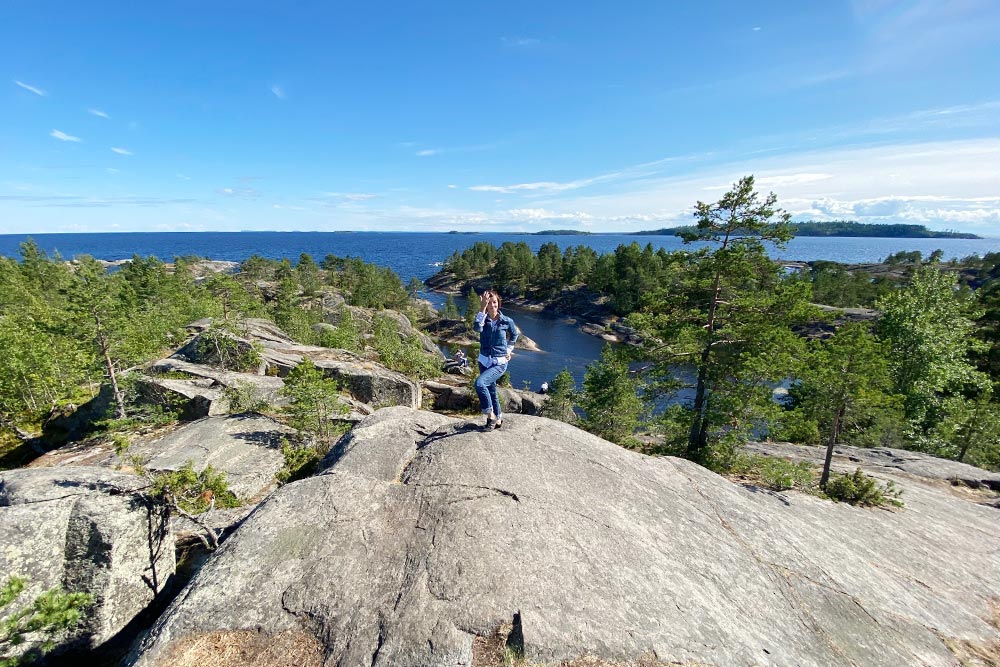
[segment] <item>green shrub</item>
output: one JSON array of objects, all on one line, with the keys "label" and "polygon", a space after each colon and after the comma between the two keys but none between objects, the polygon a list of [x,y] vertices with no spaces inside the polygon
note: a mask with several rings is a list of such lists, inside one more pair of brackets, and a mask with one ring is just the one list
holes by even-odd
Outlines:
[{"label": "green shrub", "polygon": [[222,392],[223,397],[228,403],[228,414],[239,414],[251,412],[261,413],[268,406],[268,402],[264,399],[258,386],[250,382],[238,381],[232,386],[225,387]]},{"label": "green shrub", "polygon": [[817,421],[808,417],[800,410],[789,410],[781,413],[779,418],[771,425],[770,434],[773,439],[795,443],[814,444],[820,444],[820,435]]},{"label": "green shrub", "polygon": [[860,506],[872,506],[877,507],[890,505],[900,507],[904,504],[899,499],[902,494],[902,489],[898,488],[890,479],[885,486],[880,486],[877,481],[858,468],[854,473],[837,475],[831,478],[824,489],[825,494],[833,500]]},{"label": "green shrub", "polygon": [[319,345],[330,348],[342,349],[357,352],[362,350],[362,337],[360,329],[354,318],[348,310],[344,308],[340,320],[333,330],[324,330],[319,336]]},{"label": "green shrub", "polygon": [[373,345],[378,353],[381,364],[412,378],[425,379],[438,376],[440,372],[440,360],[425,352],[416,337],[405,337],[401,335],[395,322],[388,317],[378,317],[375,322],[373,336]]},{"label": "green shrub", "polygon": [[210,364],[219,366],[225,369],[243,372],[257,369],[262,361],[260,345],[239,340],[233,333],[226,328],[213,326],[206,330],[199,336],[196,347],[198,356]]},{"label": "green shrub", "polygon": [[[83,617],[83,613],[94,601],[93,595],[81,592],[67,593],[59,589],[53,589],[39,595],[31,604],[12,614],[4,614],[5,610],[22,592],[27,582],[24,578],[11,575],[0,590],[0,663],[0,667],[18,667],[35,661],[54,648],[56,638],[75,627]],[[18,655],[11,655],[12,648],[25,644],[26,635],[34,633],[41,637],[41,643]]]},{"label": "green shrub", "polygon": [[121,433],[111,433],[111,441],[116,455],[119,459],[123,459],[131,444],[131,440],[128,435]]},{"label": "green shrub", "polygon": [[152,494],[166,499],[170,505],[176,504],[182,511],[192,514],[198,514],[207,510],[212,504],[213,498],[215,507],[238,507],[240,503],[234,494],[229,490],[225,473],[217,471],[209,464],[201,472],[194,472],[193,461],[188,461],[179,470],[154,474],[155,480],[152,489]]},{"label": "green shrub", "polygon": [[291,444],[287,439],[283,439],[281,449],[284,459],[284,466],[276,475],[276,479],[283,484],[305,478],[313,474],[320,460],[320,453],[316,448],[303,444]]},{"label": "green shrub", "polygon": [[814,482],[814,468],[807,462],[793,462],[785,459],[754,454],[736,453],[730,458],[728,467],[724,472],[752,480],[769,489],[779,491],[792,489],[807,490],[811,488]]}]

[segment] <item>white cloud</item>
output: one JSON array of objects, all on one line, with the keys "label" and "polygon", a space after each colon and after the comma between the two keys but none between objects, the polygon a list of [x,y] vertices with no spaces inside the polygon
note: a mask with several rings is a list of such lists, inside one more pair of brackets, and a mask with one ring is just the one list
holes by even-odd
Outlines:
[{"label": "white cloud", "polygon": [[111,147],[110,150],[120,155],[129,156],[133,155],[133,153],[125,148],[115,147]]},{"label": "white cloud", "polygon": [[505,217],[514,220],[533,221],[556,220],[589,220],[593,217],[586,213],[578,211],[572,212],[558,212],[541,208],[518,208],[505,211]]},{"label": "white cloud", "polygon": [[62,141],[77,142],[83,141],[78,137],[67,134],[57,129],[53,129],[50,133],[51,137],[58,139]]},{"label": "white cloud", "polygon": [[457,189],[458,187],[457,185],[453,184],[449,184],[448,183],[447,188],[452,189]]},{"label": "white cloud", "polygon": [[110,119],[110,115],[100,109],[92,108],[87,109],[88,113],[92,114],[92,115],[107,119]]},{"label": "white cloud", "polygon": [[752,28],[752,31],[757,32],[761,31],[762,28],[759,26],[757,26]]},{"label": "white cloud", "polygon": [[[1000,214],[1000,200],[995,187],[1000,180],[1000,138],[845,148],[737,160],[681,175],[623,183],[612,193],[577,197],[568,192],[554,194],[537,202],[552,211],[583,211],[599,222],[639,220],[661,221],[665,227],[690,222],[693,203],[700,193],[723,191],[745,174],[755,174],[759,191],[775,190],[780,205],[800,220],[852,219],[869,223],[896,222],[925,224],[934,230],[945,226],[1000,236],[1000,228],[995,221]],[[717,194],[700,198],[714,200]]]},{"label": "white cloud", "polygon": [[18,80],[14,80],[14,83],[18,86],[35,94],[39,96],[47,96],[47,92],[36,87],[23,82]]},{"label": "white cloud", "polygon": [[284,89],[279,85],[272,85],[270,89],[271,93],[277,98],[282,100],[286,99],[286,95]]},{"label": "white cloud", "polygon": [[432,156],[437,154],[441,151],[437,149],[424,149],[417,152],[416,155],[423,157]]}]

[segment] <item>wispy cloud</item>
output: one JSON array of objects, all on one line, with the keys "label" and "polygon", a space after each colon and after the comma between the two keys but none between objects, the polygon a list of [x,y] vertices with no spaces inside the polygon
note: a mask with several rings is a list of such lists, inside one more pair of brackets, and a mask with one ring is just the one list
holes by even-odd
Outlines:
[{"label": "wispy cloud", "polygon": [[[497,144],[493,143],[475,144],[474,145],[437,147],[426,148],[416,151],[414,154],[419,157],[427,157],[445,154],[477,152],[495,149]],[[417,145],[408,141],[409,146],[413,147]]]},{"label": "wispy cloud", "polygon": [[14,80],[14,83],[18,86],[35,94],[39,96],[47,96],[47,92],[37,87],[30,85],[19,80]]},{"label": "wispy cloud", "polygon": [[121,155],[126,156],[130,156],[134,154],[125,148],[117,147],[111,147],[110,150],[115,153]]},{"label": "wispy cloud", "polygon": [[51,137],[58,139],[62,141],[77,142],[83,141],[78,137],[67,134],[57,129],[53,129],[50,133]]},{"label": "wispy cloud", "polygon": [[275,97],[281,100],[286,99],[286,94],[282,86],[278,85],[271,85],[270,91]]},{"label": "wispy cloud", "polygon": [[581,189],[597,184],[615,181],[647,177],[655,174],[660,166],[677,161],[687,159],[692,156],[684,157],[670,157],[655,161],[636,165],[617,171],[606,173],[591,177],[577,179],[563,182],[553,181],[542,181],[521,183],[509,185],[476,185],[468,187],[470,191],[499,193],[504,194],[527,193],[549,194]]},{"label": "wispy cloud", "polygon": [[581,211],[565,212],[559,212],[541,208],[518,208],[505,211],[502,215],[507,219],[525,221],[568,220],[589,221],[594,217],[589,214]]},{"label": "wispy cloud", "polygon": [[378,198],[378,195],[372,193],[352,192],[325,192],[316,197],[309,198],[309,201],[319,202],[328,206],[350,205]]},{"label": "wispy cloud", "polygon": [[250,188],[238,188],[226,187],[217,190],[217,192],[228,197],[247,199],[256,199],[260,193],[256,189]]},{"label": "wispy cloud", "polygon": [[182,198],[165,198],[136,195],[114,196],[88,196],[65,194],[54,194],[50,195],[0,195],[0,202],[12,202],[41,207],[80,208],[100,208],[122,206],[132,206],[153,207],[197,203],[196,199]]},{"label": "wispy cloud", "polygon": [[528,48],[537,46],[541,44],[541,39],[530,37],[502,37],[501,41],[504,46],[515,48]]},{"label": "wispy cloud", "polygon": [[110,115],[102,110],[95,108],[88,108],[87,111],[92,115],[107,119],[110,119]]},{"label": "wispy cloud", "polygon": [[885,0],[852,0],[855,20],[867,37],[861,65],[867,72],[889,68],[922,68],[925,62],[938,62],[943,55],[968,50],[979,43],[986,43],[995,39],[1000,23],[994,0],[966,0],[947,2],[932,0],[911,0],[907,2],[893,2]]},{"label": "wispy cloud", "polygon": [[[872,223],[900,222],[925,224],[933,228],[958,228],[989,235],[1000,235],[1000,201],[994,185],[1000,181],[1000,138],[842,148],[751,158],[735,159],[712,166],[703,166],[699,171],[620,184],[614,193],[585,196],[566,196],[572,193],[553,193],[549,198],[540,200],[538,208],[557,213],[587,213],[594,224],[606,231],[684,224],[690,221],[692,205],[701,192],[714,192],[726,189],[743,175],[753,172],[760,190],[775,190],[781,206],[799,220],[851,219]],[[718,195],[700,197],[710,201]]]},{"label": "wispy cloud", "polygon": [[771,176],[766,176],[756,179],[756,183],[761,187],[770,188],[791,185],[798,185],[814,183],[826,180],[833,178],[833,175],[828,173],[794,173]]},{"label": "wispy cloud", "polygon": [[752,31],[757,32],[761,31],[763,29],[759,26],[756,26],[752,28]]}]

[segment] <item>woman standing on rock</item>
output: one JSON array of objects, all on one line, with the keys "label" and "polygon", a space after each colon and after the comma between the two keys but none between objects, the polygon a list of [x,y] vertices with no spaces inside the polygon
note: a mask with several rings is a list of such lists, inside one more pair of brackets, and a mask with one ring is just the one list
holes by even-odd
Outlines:
[{"label": "woman standing on rock", "polygon": [[480,401],[481,412],[486,416],[484,431],[501,428],[502,422],[502,411],[497,391],[496,382],[505,373],[513,352],[513,347],[520,333],[513,320],[500,312],[501,297],[493,290],[486,290],[481,296],[481,309],[475,317],[474,330],[480,334],[480,353],[478,359],[480,374],[475,382],[475,388]]}]

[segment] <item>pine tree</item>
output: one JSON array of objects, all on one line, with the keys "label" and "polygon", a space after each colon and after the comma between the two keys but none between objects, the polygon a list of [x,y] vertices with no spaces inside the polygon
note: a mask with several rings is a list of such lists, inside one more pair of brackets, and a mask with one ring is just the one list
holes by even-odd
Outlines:
[{"label": "pine tree", "polygon": [[[95,602],[93,595],[81,592],[69,593],[56,589],[45,592],[34,599],[31,603],[12,613],[4,613],[23,591],[27,582],[23,577],[11,576],[4,583],[0,590],[0,667],[16,667],[33,662],[55,647],[55,640],[78,625],[86,609]],[[23,647],[31,634],[41,640],[25,652],[15,655],[12,651],[13,647]]]},{"label": "pine tree", "polygon": [[442,319],[455,320],[460,318],[459,312],[456,305],[453,295],[447,294],[445,305],[442,314]]},{"label": "pine tree", "polygon": [[587,430],[603,438],[619,444],[630,445],[634,443],[634,433],[640,422],[645,406],[639,395],[639,384],[630,372],[624,352],[606,345],[599,360],[587,367],[583,383],[583,390],[579,397],[579,403],[585,414],[580,425]]},{"label": "pine tree", "polygon": [[541,409],[541,416],[570,423],[576,421],[576,416],[573,408],[577,395],[575,380],[565,367],[553,380],[549,390],[548,396]]},{"label": "pine tree", "polygon": [[313,436],[321,443],[330,443],[334,437],[333,422],[334,416],[343,412],[343,406],[338,402],[339,388],[335,381],[325,378],[321,370],[306,358],[288,373],[281,393],[291,399],[291,404],[287,409],[293,426],[299,430]]},{"label": "pine tree", "polygon": [[834,448],[842,432],[855,425],[863,422],[867,416],[866,407],[871,405],[882,406],[887,400],[891,381],[889,377],[885,350],[868,330],[868,324],[852,323],[841,328],[829,339],[812,343],[809,352],[804,357],[798,375],[801,383],[796,392],[801,408],[816,419],[825,437],[827,448],[820,486],[825,487],[829,478]]},{"label": "pine tree", "polygon": [[677,271],[678,284],[648,294],[644,312],[631,318],[651,342],[649,353],[656,361],[659,375],[670,376],[678,364],[691,364],[695,374],[694,396],[690,407],[681,413],[687,424],[686,455],[694,461],[708,461],[711,443],[734,442],[776,410],[770,389],[790,374],[801,340],[790,331],[790,325],[808,315],[808,283],[784,276],[780,266],[767,257],[765,242],[781,247],[791,238],[790,215],[777,208],[774,193],[761,199],[754,189],[754,177],[746,176],[716,203],[696,203],[697,226],[683,233],[685,243],[699,242],[705,247],[680,257],[688,264]]},{"label": "pine tree", "polygon": [[464,319],[467,325],[470,329],[473,327],[476,315],[479,311],[481,307],[481,301],[474,288],[470,286],[465,296],[466,304],[464,314]]}]

